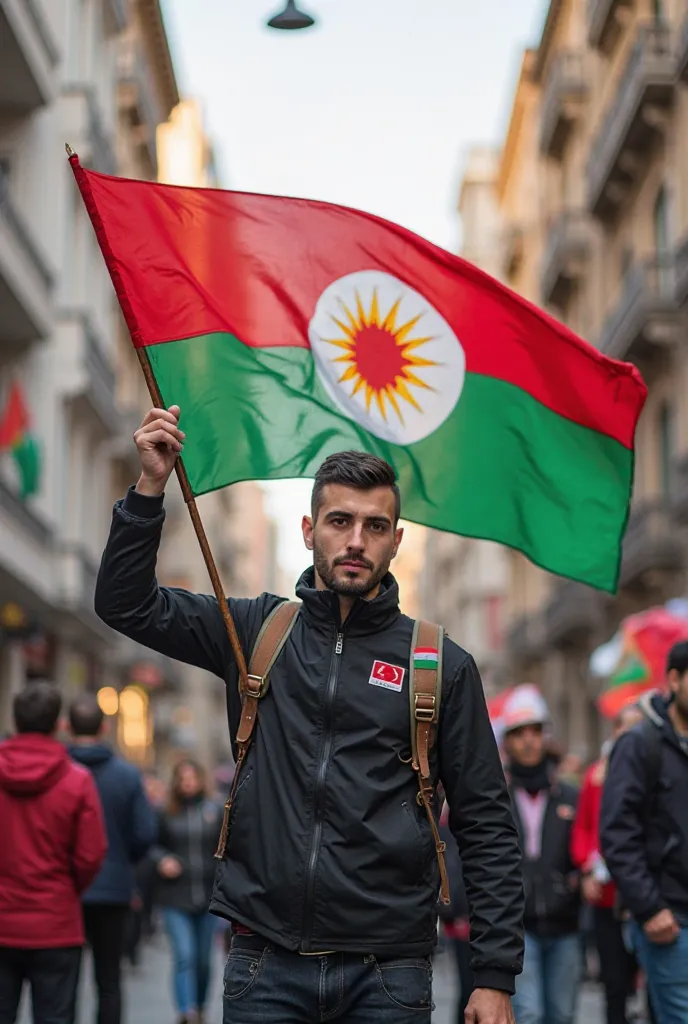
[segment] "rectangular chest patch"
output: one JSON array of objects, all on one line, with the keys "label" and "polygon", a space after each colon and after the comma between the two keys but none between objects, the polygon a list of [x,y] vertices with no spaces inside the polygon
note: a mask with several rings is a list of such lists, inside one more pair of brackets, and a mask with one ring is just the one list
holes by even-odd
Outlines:
[{"label": "rectangular chest patch", "polygon": [[374,661],[369,680],[369,684],[400,692],[402,688],[405,671],[402,667],[392,665],[382,661]]}]

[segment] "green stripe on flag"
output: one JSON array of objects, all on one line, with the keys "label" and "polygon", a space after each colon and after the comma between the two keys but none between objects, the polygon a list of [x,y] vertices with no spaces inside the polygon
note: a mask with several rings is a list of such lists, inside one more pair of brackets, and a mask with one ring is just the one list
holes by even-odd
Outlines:
[{"label": "green stripe on flag", "polygon": [[402,513],[407,520],[473,537],[495,540],[524,552],[533,562],[553,572],[611,591],[615,589],[633,471],[633,453],[615,440],[561,417],[511,383],[468,372],[457,408],[433,434],[406,448],[382,441],[339,412],[319,380],[310,351],[302,347],[251,348],[229,334],[216,333],[147,347],[147,352],[165,404],[180,404],[185,440],[184,461],[193,492],[196,496],[241,480],[312,477],[326,455],[348,448],[368,450],[388,460],[396,469],[402,494]]}]

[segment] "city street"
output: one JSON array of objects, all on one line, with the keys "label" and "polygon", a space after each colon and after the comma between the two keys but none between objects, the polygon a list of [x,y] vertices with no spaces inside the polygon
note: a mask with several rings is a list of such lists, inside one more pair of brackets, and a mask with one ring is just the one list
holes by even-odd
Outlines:
[{"label": "city street", "polygon": [[[140,967],[133,969],[127,968],[125,986],[126,1009],[125,1024],[174,1024],[176,1017],[172,1003],[169,976],[169,961],[165,939],[159,938],[145,949]],[[436,1009],[432,1024],[454,1024],[453,1008],[454,978],[450,961],[445,953],[437,957],[435,968],[435,997]],[[585,987],[576,1024],[602,1024],[603,1018],[601,1003],[597,989]],[[217,948],[215,980],[212,989],[215,997],[208,1012],[208,1024],[221,1024],[221,985],[219,980],[222,968],[222,952]],[[82,986],[78,1024],[94,1024],[92,985],[88,969],[86,983]],[[30,1024],[31,1018],[26,998],[18,1024]]]}]

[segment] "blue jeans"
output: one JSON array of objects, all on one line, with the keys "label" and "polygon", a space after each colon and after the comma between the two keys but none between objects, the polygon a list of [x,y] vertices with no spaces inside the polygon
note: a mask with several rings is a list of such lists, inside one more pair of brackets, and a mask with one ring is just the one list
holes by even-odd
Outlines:
[{"label": "blue jeans", "polygon": [[173,955],[173,975],[175,1000],[179,1014],[183,1016],[196,1009],[202,1010],[205,1004],[209,985],[213,938],[216,930],[217,919],[206,912],[196,913],[189,913],[172,908],[163,908],[164,922],[171,943]]},{"label": "blue jeans", "polygon": [[513,999],[513,1006],[517,1024],[572,1024],[575,1015],[576,997],[581,975],[581,961],[580,942],[577,934],[554,938],[540,938],[526,931],[524,966],[523,973],[516,978],[516,993]]},{"label": "blue jeans", "polygon": [[646,977],[653,1009],[659,1024],[685,1024],[688,1019],[688,926],[683,926],[676,941],[669,945],[661,945],[650,942],[641,926],[635,923],[632,926],[632,937],[633,945]]},{"label": "blue jeans", "polygon": [[432,1004],[432,970],[430,960],[424,957],[385,959],[363,954],[340,954],[305,956],[276,947],[255,936],[234,936],[224,972],[223,1024],[312,1024],[329,1021],[352,1024],[430,1024]]}]

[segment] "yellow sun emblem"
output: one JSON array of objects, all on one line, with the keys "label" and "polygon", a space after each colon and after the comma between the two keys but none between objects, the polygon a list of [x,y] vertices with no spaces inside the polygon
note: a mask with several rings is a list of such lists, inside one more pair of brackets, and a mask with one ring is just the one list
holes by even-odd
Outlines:
[{"label": "yellow sun emblem", "polygon": [[380,313],[377,289],[374,287],[369,310],[365,309],[358,290],[355,291],[356,307],[355,313],[341,298],[337,300],[345,320],[330,314],[331,318],[342,333],[343,337],[322,339],[346,353],[335,358],[333,362],[344,364],[345,368],[339,379],[339,383],[354,382],[350,398],[365,388],[366,411],[370,411],[371,402],[375,399],[383,420],[387,420],[387,402],[403,425],[404,420],[398,399],[402,399],[422,413],[421,407],[408,386],[431,391],[435,390],[415,373],[423,368],[437,366],[436,362],[414,354],[416,350],[434,339],[430,336],[412,337],[414,330],[423,316],[422,312],[399,326],[396,322],[402,298],[397,299],[383,318]]}]

